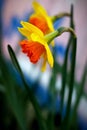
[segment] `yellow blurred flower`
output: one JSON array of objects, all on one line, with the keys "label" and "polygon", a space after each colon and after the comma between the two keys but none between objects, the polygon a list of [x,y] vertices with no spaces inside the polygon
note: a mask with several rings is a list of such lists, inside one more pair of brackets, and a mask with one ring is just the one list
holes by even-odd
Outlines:
[{"label": "yellow blurred flower", "polygon": [[20,42],[21,48],[22,46],[22,51],[27,54],[27,55],[32,63],[35,63],[33,64],[37,63],[41,56],[43,56],[44,62],[43,60],[42,70],[43,72],[46,68],[46,62],[48,61],[49,64],[52,68],[53,66],[53,62],[54,62],[52,54],[50,49],[47,43],[48,42],[45,38],[45,35],[44,34],[40,29],[33,25],[27,22],[25,22],[21,21],[21,25],[23,26],[22,28],[18,28],[19,32],[26,37],[27,37],[27,40],[23,40]]}]

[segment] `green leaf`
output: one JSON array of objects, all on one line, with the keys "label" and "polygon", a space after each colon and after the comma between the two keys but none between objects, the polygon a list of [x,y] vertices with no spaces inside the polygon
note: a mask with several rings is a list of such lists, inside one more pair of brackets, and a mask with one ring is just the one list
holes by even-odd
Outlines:
[{"label": "green leaf", "polygon": [[[62,116],[63,107],[64,99],[65,87],[67,83],[67,78],[68,76],[67,71],[67,67],[68,63],[67,65],[68,60],[68,56],[70,47],[72,43],[72,36],[71,33],[69,39],[68,44],[66,50],[64,61],[62,71],[62,85],[61,94],[61,98],[60,111]],[[70,18],[70,26],[73,30],[75,27],[74,28],[73,14],[73,5],[71,5],[71,9]],[[63,31],[63,28],[62,29]],[[61,32],[61,29],[60,30]]]},{"label": "green leaf", "polygon": [[22,72],[18,63],[15,55],[11,47],[10,46],[9,44],[8,46],[8,50],[12,61],[15,67],[19,72],[20,73],[22,74]]},{"label": "green leaf", "polygon": [[69,86],[69,93],[67,106],[66,111],[66,115],[65,120],[68,122],[70,114],[71,104],[72,95],[74,84],[74,76],[75,68],[76,54],[76,47],[77,43],[76,39],[73,39],[72,48],[72,54],[71,67],[70,77]]},{"label": "green leaf", "polygon": [[74,104],[72,115],[70,124],[74,123],[74,122],[76,115],[77,109],[81,98],[84,91],[84,88],[87,74],[87,63],[86,63],[83,74],[81,82],[77,92],[77,95],[75,105]]},{"label": "green leaf", "polygon": [[20,74],[25,88],[27,93],[28,93],[29,100],[30,100],[33,106],[36,113],[36,116],[38,120],[39,124],[41,130],[46,130],[46,125],[43,119],[40,108],[38,102],[37,102],[35,97],[31,89],[27,84],[24,77],[18,62],[17,60],[14,52],[10,45],[8,45],[8,50],[12,61],[15,67]]},{"label": "green leaf", "polygon": [[[69,128],[69,119],[70,117],[71,103],[72,96],[74,84],[74,76],[75,68],[76,54],[77,43],[77,39],[73,31],[70,29],[71,31],[72,36],[70,36],[70,41],[68,42],[71,42],[67,45],[69,46],[70,43],[72,47],[72,57],[71,62],[70,73],[69,84],[68,82],[69,88],[69,92],[67,104],[66,109],[66,113],[65,117],[63,121],[63,125],[62,129],[64,129],[64,128],[68,130]],[[70,27],[74,29],[73,14],[73,5],[71,5],[71,14]],[[63,90],[62,95],[63,97],[62,98],[64,98],[64,91],[65,87],[66,77],[63,76],[65,75],[62,75],[63,81],[64,82],[62,86],[63,87],[62,90],[63,88],[62,92]],[[65,71],[64,71],[66,75],[66,71],[67,64],[66,59],[67,61],[67,51],[66,53],[65,60],[65,64],[64,69]],[[65,99],[61,99],[63,100]],[[65,126],[67,127],[64,127]]]},{"label": "green leaf", "polygon": [[[50,103],[51,111],[48,112],[48,117],[47,121],[48,125],[50,124],[49,128],[50,130],[54,130],[55,128],[54,123],[55,109],[55,102],[57,95],[56,94],[56,90],[55,86],[58,72],[58,65],[56,61],[55,60],[54,58],[54,65],[52,71],[51,79],[50,80],[49,87],[48,87],[50,94],[51,92],[51,96]],[[50,121],[49,119],[50,117]]]},{"label": "green leaf", "polygon": [[61,117],[62,115],[63,108],[64,98],[65,88],[67,80],[67,75],[68,77],[67,72],[68,58],[69,51],[72,39],[71,35],[69,41],[69,42],[67,46],[64,60],[62,71],[62,83],[61,96],[61,100],[60,107]]},{"label": "green leaf", "polygon": [[5,92],[7,97],[7,101],[9,102],[10,108],[11,108],[13,112],[15,117],[16,117],[16,121],[17,120],[19,125],[21,129],[22,130],[28,130],[26,128],[26,124],[25,113],[24,108],[22,102],[21,103],[22,97],[20,101],[19,99],[19,94],[16,90],[16,85],[14,81],[12,76],[11,75],[5,62],[2,58],[1,60],[0,66],[2,71],[2,76],[4,77],[3,80],[3,84],[5,88]]}]

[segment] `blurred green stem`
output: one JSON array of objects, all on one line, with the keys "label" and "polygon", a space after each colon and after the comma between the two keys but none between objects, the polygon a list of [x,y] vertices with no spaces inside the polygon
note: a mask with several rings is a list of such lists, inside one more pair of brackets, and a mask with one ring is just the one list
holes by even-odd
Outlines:
[{"label": "blurred green stem", "polygon": [[27,127],[25,117],[24,111],[22,105],[19,100],[16,90],[15,86],[16,88],[16,86],[12,76],[11,75],[8,69],[8,67],[5,61],[3,61],[5,60],[1,58],[0,61],[0,66],[2,73],[2,77],[3,85],[5,89],[6,99],[7,102],[9,102],[9,104],[14,115],[14,116],[16,119],[18,123],[18,126],[20,126],[21,130],[27,130]]},{"label": "blurred green stem", "polygon": [[66,84],[67,74],[67,68],[68,56],[69,50],[71,43],[72,38],[70,36],[69,44],[67,45],[65,57],[63,66],[62,71],[62,84],[61,95],[60,93],[61,97],[61,102],[60,107],[61,117],[62,115],[63,108],[64,98],[65,88]]},{"label": "blurred green stem", "polygon": [[74,84],[74,76],[75,68],[76,54],[76,53],[77,39],[75,38],[73,38],[72,49],[72,53],[71,66],[70,76],[69,87],[69,93],[67,105],[66,110],[66,115],[64,119],[64,124],[66,124],[66,130],[70,129],[68,128],[69,126],[69,121],[71,106],[71,102],[73,90]]},{"label": "blurred green stem", "polygon": [[42,116],[40,108],[38,102],[37,102],[33,93],[30,87],[27,85],[22,72],[18,62],[17,60],[14,52],[10,46],[9,44],[8,46],[8,50],[12,61],[15,67],[18,71],[21,76],[22,80],[26,90],[27,93],[28,91],[28,95],[31,102],[33,106],[36,113],[36,114],[39,124],[41,130],[47,130],[45,122]]},{"label": "blurred green stem", "polygon": [[82,96],[85,84],[87,73],[87,62],[85,66],[85,67],[82,78],[80,85],[78,89],[77,94],[75,105],[74,105],[72,114],[70,122],[70,124],[73,124],[75,121],[76,114],[79,103]]},{"label": "blurred green stem", "polygon": [[[72,37],[70,33],[69,41],[66,49],[66,51],[64,61],[62,73],[62,83],[61,96],[61,100],[60,109],[61,115],[62,117],[63,106],[64,100],[64,96],[66,83],[67,77],[66,79],[67,75],[67,69],[68,55],[69,51],[72,41]],[[70,18],[70,27],[74,29],[73,15],[73,5],[71,5],[71,9]]]},{"label": "blurred green stem", "polygon": [[61,18],[66,17],[70,17],[70,14],[66,12],[62,12],[64,13],[59,13],[59,14],[51,17],[52,22],[56,22],[55,21],[60,19]]},{"label": "blurred green stem", "polygon": [[[56,88],[55,89],[56,77],[57,77],[57,74],[59,74],[57,73],[57,68],[58,67],[54,57],[54,66],[52,70],[52,76],[50,80],[50,83],[48,88],[49,88],[49,92],[51,93],[51,103],[50,106],[51,106],[51,111],[49,112],[48,117],[50,117],[48,118],[48,122],[49,122],[49,130],[54,130],[56,128],[54,127],[54,115],[55,115],[55,99],[56,99]],[[49,121],[50,120],[50,122]],[[50,118],[50,119],[49,119]]]}]

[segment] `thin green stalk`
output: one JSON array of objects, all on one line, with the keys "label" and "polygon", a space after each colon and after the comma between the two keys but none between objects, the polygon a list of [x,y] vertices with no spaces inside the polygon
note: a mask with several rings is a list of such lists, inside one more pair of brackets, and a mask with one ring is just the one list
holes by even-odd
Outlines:
[{"label": "thin green stalk", "polygon": [[73,17],[74,12],[73,14],[74,10],[73,8],[74,8],[72,4],[71,6],[71,12],[70,23],[70,27],[74,30],[75,30],[74,19],[74,15]]},{"label": "thin green stalk", "polygon": [[41,130],[46,130],[46,125],[41,114],[41,112],[38,102],[37,102],[35,97],[32,91],[28,85],[27,84],[25,80],[21,69],[17,60],[14,52],[10,46],[9,44],[8,46],[8,50],[12,61],[15,67],[18,71],[21,76],[24,86],[25,86],[26,92],[28,92],[28,95],[31,102],[33,106],[36,113],[36,114],[39,124]]},{"label": "thin green stalk", "polygon": [[[63,107],[64,99],[65,88],[66,82],[67,77],[66,79],[67,75],[67,67],[68,57],[69,49],[71,45],[72,40],[72,36],[70,35],[69,41],[66,49],[65,57],[63,66],[62,70],[63,68],[62,73],[62,84],[61,95],[61,99],[60,110],[62,116]],[[71,5],[71,9],[70,18],[70,27],[74,29],[73,15],[73,5]]]},{"label": "thin green stalk", "polygon": [[83,74],[81,82],[79,87],[78,90],[77,96],[75,104],[73,108],[74,108],[72,114],[70,122],[70,124],[73,124],[75,119],[78,106],[83,93],[84,88],[87,74],[87,62],[83,73]]},{"label": "thin green stalk", "polygon": [[55,129],[54,126],[54,122],[55,108],[55,103],[56,93],[55,86],[57,74],[57,70],[56,72],[57,68],[56,70],[57,64],[55,63],[55,59],[54,62],[54,66],[52,70],[52,75],[49,86],[49,90],[51,94],[51,105],[50,103],[51,107],[51,113],[50,111],[48,116],[50,117],[50,122],[49,121],[49,118],[48,120],[49,124],[50,123],[49,125],[49,130],[54,130]]},{"label": "thin green stalk", "polygon": [[[53,35],[53,33],[48,34],[50,35],[50,38],[48,43],[50,43],[51,40],[53,40],[56,37],[60,36],[61,34],[65,32],[70,32],[72,34],[74,40],[76,40],[76,34],[74,33],[74,30],[72,28],[61,27],[55,31]],[[49,36],[44,37],[48,39]],[[55,79],[55,76],[52,78]],[[52,119],[54,118],[52,117]],[[52,126],[51,128],[53,128]],[[76,43],[76,41],[75,42]],[[51,80],[51,81],[53,81]],[[55,73],[54,74],[55,74]],[[53,82],[52,82],[53,83]],[[55,83],[55,82],[54,82]],[[54,85],[53,85],[54,86]]]},{"label": "thin green stalk", "polygon": [[61,27],[59,28],[53,32],[46,35],[45,35],[44,39],[46,40],[48,44],[53,40],[55,40],[53,39],[61,35],[65,32],[68,32],[72,34],[74,38],[75,36],[76,38],[76,35],[73,29],[69,27]]},{"label": "thin green stalk", "polygon": [[[75,42],[75,44],[73,43],[75,46],[76,47],[76,35],[73,29],[71,28],[61,27],[54,32],[47,35],[46,34],[45,41],[47,38],[48,43],[49,43],[55,38],[61,35],[62,33],[67,32],[71,33],[73,37],[74,41],[72,42]],[[49,38],[49,39],[48,40],[48,38]],[[75,51],[76,51],[76,50],[75,49]],[[73,60],[73,62],[74,62],[74,61]],[[72,76],[72,75],[71,74],[71,76]]]},{"label": "thin green stalk", "polygon": [[5,95],[6,93],[7,100],[9,103],[13,112],[14,116],[15,117],[17,121],[19,126],[20,126],[21,130],[27,130],[26,119],[25,121],[24,107],[22,105],[20,100],[19,99],[18,94],[15,89],[15,85],[16,87],[14,80],[13,82],[13,77],[11,77],[10,72],[9,74],[8,68],[4,60],[1,58],[0,61],[0,65],[2,73],[2,77],[4,77],[2,79],[5,90]]},{"label": "thin green stalk", "polygon": [[[71,109],[71,99],[72,99],[73,85],[74,85],[74,68],[75,68],[75,58],[76,58],[76,39],[73,40],[73,43],[72,43],[72,40],[71,40],[71,43],[73,44],[72,46],[74,47],[72,47],[72,61],[71,61],[71,72],[70,72],[70,80],[69,80],[69,97],[68,97],[67,107],[66,107],[66,115],[63,122],[63,125],[65,125],[67,130],[68,130],[68,127],[69,127],[69,116],[70,116],[70,109]],[[73,5],[71,5],[71,17],[70,17],[71,19],[70,19],[70,26],[71,28],[75,29],[75,26],[74,26],[74,20],[73,20]],[[74,41],[75,41],[75,44]],[[65,127],[64,128],[62,127],[64,129]],[[71,38],[72,39],[72,38]]]},{"label": "thin green stalk", "polygon": [[70,17],[70,14],[66,12],[61,12],[63,13],[60,13],[57,15],[51,17],[52,22],[56,22],[55,21],[60,19],[61,18],[66,17]]},{"label": "thin green stalk", "polygon": [[66,49],[66,52],[63,66],[62,71],[62,84],[61,95],[60,93],[61,97],[61,102],[60,107],[61,117],[62,115],[63,108],[64,98],[65,88],[67,76],[67,66],[68,56],[69,50],[71,43],[71,39],[70,37],[69,43]]},{"label": "thin green stalk", "polygon": [[72,95],[73,91],[74,83],[74,76],[75,68],[76,54],[76,53],[77,39],[75,38],[73,38],[72,49],[72,54],[71,67],[70,75],[69,88],[69,93],[67,105],[66,110],[66,115],[64,119],[64,123],[66,124],[66,130],[70,129],[69,128],[69,120],[70,116],[71,104]]}]

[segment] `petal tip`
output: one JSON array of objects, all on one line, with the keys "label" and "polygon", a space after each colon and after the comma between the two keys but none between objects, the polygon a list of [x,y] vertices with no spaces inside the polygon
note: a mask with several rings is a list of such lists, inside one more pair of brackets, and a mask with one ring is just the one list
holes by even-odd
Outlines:
[{"label": "petal tip", "polygon": [[26,22],[23,21],[21,21],[20,24],[22,25]]},{"label": "petal tip", "polygon": [[21,32],[21,28],[19,27],[17,27],[18,31]]}]

